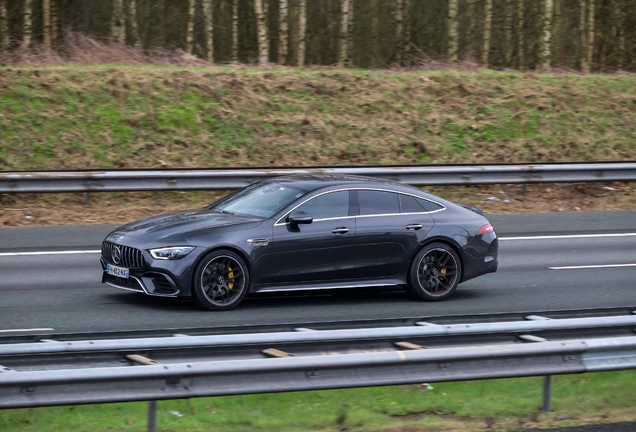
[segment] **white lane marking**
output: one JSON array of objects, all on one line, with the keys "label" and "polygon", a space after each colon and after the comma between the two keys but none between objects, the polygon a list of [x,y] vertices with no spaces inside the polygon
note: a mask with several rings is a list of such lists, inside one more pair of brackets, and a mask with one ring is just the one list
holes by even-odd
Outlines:
[{"label": "white lane marking", "polygon": [[564,235],[542,236],[513,237],[499,237],[499,240],[533,240],[556,239],[560,239],[583,238],[591,238],[614,237],[625,237],[636,236],[636,233],[620,233],[618,234],[594,234],[572,235]]},{"label": "white lane marking", "polygon": [[0,330],[0,333],[17,332],[21,332],[40,331],[52,331],[55,329],[51,328],[34,328],[30,329],[8,329]]},{"label": "white lane marking", "polygon": [[591,265],[573,266],[553,267],[549,267],[549,269],[558,270],[582,269],[608,268],[632,267],[636,267],[636,263],[631,264],[618,264],[596,265]]},{"label": "white lane marking", "polygon": [[13,256],[23,256],[46,255],[55,255],[78,254],[90,254],[101,253],[101,250],[77,250],[73,251],[47,251],[25,252],[12,252],[0,253],[0,257]]}]

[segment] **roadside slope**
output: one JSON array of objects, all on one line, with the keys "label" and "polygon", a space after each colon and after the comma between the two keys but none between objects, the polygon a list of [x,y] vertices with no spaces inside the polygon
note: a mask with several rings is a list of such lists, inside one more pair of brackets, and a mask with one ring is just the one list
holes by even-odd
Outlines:
[{"label": "roadside slope", "polygon": [[602,76],[595,75],[436,71],[432,72],[383,72],[326,70],[235,70],[224,68],[87,67],[0,68],[0,170],[238,166],[522,162],[619,160],[634,159],[633,143],[636,136],[636,81],[633,75]]}]

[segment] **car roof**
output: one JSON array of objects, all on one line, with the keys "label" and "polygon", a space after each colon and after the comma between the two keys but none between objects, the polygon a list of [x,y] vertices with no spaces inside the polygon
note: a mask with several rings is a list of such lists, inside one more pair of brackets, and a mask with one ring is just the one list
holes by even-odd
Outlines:
[{"label": "car roof", "polygon": [[285,176],[277,177],[266,180],[266,182],[280,184],[286,184],[303,189],[309,192],[320,189],[326,189],[334,187],[358,187],[385,188],[397,191],[401,190],[413,192],[414,191],[420,192],[418,188],[386,180],[369,177],[337,174],[296,174]]}]

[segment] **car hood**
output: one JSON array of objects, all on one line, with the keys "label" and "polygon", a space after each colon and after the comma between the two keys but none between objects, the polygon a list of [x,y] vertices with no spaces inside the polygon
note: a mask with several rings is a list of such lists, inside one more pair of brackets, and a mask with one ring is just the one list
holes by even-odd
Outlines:
[{"label": "car hood", "polygon": [[182,237],[198,231],[208,231],[215,228],[237,226],[238,230],[241,225],[248,224],[252,226],[262,223],[264,219],[257,217],[252,217],[226,213],[222,213],[205,208],[199,209],[182,211],[160,215],[140,220],[124,225],[110,234],[123,235],[136,238],[142,238],[150,240],[159,240],[178,235]]}]

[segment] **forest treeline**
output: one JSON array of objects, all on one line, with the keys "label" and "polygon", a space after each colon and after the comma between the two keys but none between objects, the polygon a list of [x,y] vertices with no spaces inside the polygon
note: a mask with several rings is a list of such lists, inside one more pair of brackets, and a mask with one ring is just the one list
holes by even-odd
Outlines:
[{"label": "forest treeline", "polygon": [[0,0],[0,41],[4,50],[21,49],[34,45],[53,48],[63,45],[65,34],[80,33],[96,38],[106,38],[144,50],[162,48],[182,50],[215,63],[232,62],[293,65],[333,65],[370,68],[400,66],[420,66],[433,62],[471,61],[486,67],[526,70],[556,68],[591,71],[634,70],[636,66],[634,52],[636,37],[636,0]]}]

